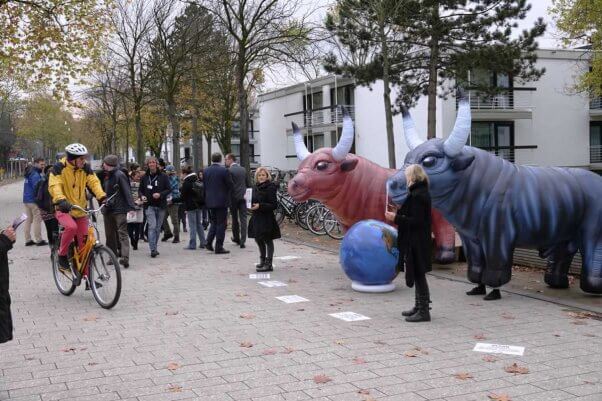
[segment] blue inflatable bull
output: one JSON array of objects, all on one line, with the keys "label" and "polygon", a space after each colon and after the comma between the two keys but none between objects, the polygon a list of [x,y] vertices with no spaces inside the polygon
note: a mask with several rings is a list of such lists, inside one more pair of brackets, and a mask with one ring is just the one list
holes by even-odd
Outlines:
[{"label": "blue inflatable bull", "polygon": [[[578,249],[582,256],[581,289],[587,293],[602,294],[602,177],[583,169],[532,167],[515,165],[486,151],[465,145],[470,133],[471,119],[470,104],[461,91],[457,118],[452,132],[446,140],[434,139],[423,141],[418,137],[414,124],[407,110],[402,110],[405,135],[410,150],[405,159],[405,165],[420,164],[429,176],[432,203],[458,231],[462,239],[468,265],[468,278],[471,282],[498,287],[510,281],[514,247],[538,248],[540,256],[547,259],[548,268],[544,281],[553,288],[568,288],[568,268]],[[387,181],[390,196],[396,204],[402,205],[407,195],[406,179],[403,168]]]}]

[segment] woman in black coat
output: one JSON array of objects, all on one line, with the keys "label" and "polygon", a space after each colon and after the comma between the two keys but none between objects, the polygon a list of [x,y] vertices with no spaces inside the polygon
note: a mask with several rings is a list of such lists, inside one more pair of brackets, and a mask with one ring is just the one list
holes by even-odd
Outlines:
[{"label": "woman in black coat", "polygon": [[274,213],[278,205],[277,196],[277,185],[271,182],[271,176],[265,167],[259,167],[256,172],[255,177],[256,184],[253,189],[252,198],[252,215],[249,222],[248,233],[248,238],[254,238],[259,248],[260,254],[260,263],[255,265],[258,272],[268,272],[273,270],[272,259],[273,261],[274,247],[273,240],[281,237],[280,230],[275,218]]},{"label": "woman in black coat", "polygon": [[408,192],[408,197],[397,213],[387,212],[386,218],[398,225],[398,247],[399,251],[398,270],[403,271],[405,266],[405,273],[406,283],[409,288],[415,285],[415,307],[402,313],[408,322],[430,321],[429,305],[430,301],[429,291],[426,277],[426,273],[432,270],[431,261],[431,200],[428,187],[428,177],[420,165],[411,165],[405,169]]},{"label": "woman in black coat", "polygon": [[11,311],[10,309],[11,301],[9,293],[9,279],[8,252],[12,247],[16,239],[15,231],[11,226],[0,233],[0,343],[4,343],[13,339],[13,329]]}]

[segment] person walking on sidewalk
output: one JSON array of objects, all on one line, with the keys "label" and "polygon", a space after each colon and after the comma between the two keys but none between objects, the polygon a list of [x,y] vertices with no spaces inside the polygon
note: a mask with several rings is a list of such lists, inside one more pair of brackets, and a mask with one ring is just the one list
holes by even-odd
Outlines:
[{"label": "person walking on sidewalk", "polygon": [[233,236],[232,239],[233,242],[239,244],[240,248],[245,248],[245,244],[247,235],[247,209],[245,197],[247,187],[251,187],[249,177],[245,168],[239,165],[236,161],[236,156],[231,153],[225,156],[225,164],[229,171],[232,177],[233,185],[231,201],[232,231]]},{"label": "person walking on sidewalk", "polygon": [[13,339],[13,326],[10,305],[11,307],[11,300],[9,292],[9,270],[8,253],[12,248],[16,240],[16,234],[11,225],[0,233],[0,343],[4,343]]},{"label": "person walking on sidewalk", "polygon": [[281,238],[281,233],[275,218],[274,213],[278,205],[277,196],[277,186],[271,180],[271,176],[268,170],[264,167],[260,167],[256,170],[255,177],[256,184],[253,188],[251,209],[252,215],[249,223],[248,234],[249,238],[254,238],[259,248],[260,256],[260,261],[256,266],[257,272],[268,272],[273,270],[274,239]]},{"label": "person walking on sidewalk", "polygon": [[115,155],[107,155],[103,161],[103,169],[105,173],[103,185],[104,190],[108,198],[116,194],[106,206],[103,210],[106,244],[116,255],[121,255],[120,264],[125,268],[129,268],[129,240],[127,224],[127,213],[136,209],[132,196],[128,177],[119,167],[119,158]]},{"label": "person walking on sidewalk", "polygon": [[[171,192],[167,200],[167,214],[165,218],[163,227],[164,231],[164,235],[162,239],[163,243],[173,237],[173,243],[179,243],[180,234],[179,225],[179,210],[181,201],[180,186],[180,180],[176,173],[175,167],[173,165],[169,165],[164,169],[169,179]],[[168,221],[168,216],[173,228],[173,232],[170,228]]]},{"label": "person walking on sidewalk", "polygon": [[130,192],[136,208],[137,209],[128,213],[128,233],[131,245],[133,250],[137,250],[139,241],[142,236],[143,224],[143,216],[144,212],[142,208],[142,202],[139,195],[141,172],[137,170],[130,170]]},{"label": "person walking on sidewalk", "polygon": [[145,175],[141,181],[139,194],[141,199],[146,206],[145,214],[147,219],[149,247],[151,252],[151,257],[154,258],[159,255],[157,248],[159,238],[162,224],[166,215],[167,203],[167,198],[171,191],[169,179],[166,175],[159,170],[157,159],[152,157],[147,161],[148,169]]},{"label": "person walking on sidewalk", "polygon": [[181,192],[183,204],[182,208],[185,209],[188,220],[189,234],[190,237],[188,246],[183,249],[196,250],[196,237],[198,234],[199,240],[199,248],[203,249],[207,246],[202,222],[202,210],[204,203],[205,192],[203,182],[199,180],[198,175],[194,173],[190,167],[186,167],[182,170],[185,175]]},{"label": "person walking on sidewalk", "polygon": [[386,219],[395,223],[398,227],[398,247],[399,251],[398,270],[403,272],[405,264],[405,273],[406,285],[410,288],[415,285],[415,304],[412,309],[402,312],[408,322],[417,322],[430,321],[430,297],[426,273],[432,270],[431,261],[431,197],[430,199],[428,177],[421,166],[414,164],[406,168],[405,173],[407,182],[408,196],[405,202],[396,213],[389,211],[385,213]]},{"label": "person walking on sidewalk", "polygon": [[[42,220],[39,208],[36,203],[36,191],[38,183],[42,180],[42,176],[45,165],[44,158],[36,158],[33,165],[26,170],[23,191],[23,201],[27,218],[24,224],[25,245],[30,246],[34,245],[43,246],[48,245],[48,242],[42,239],[41,228]],[[31,234],[32,225],[33,227],[33,241]]]},{"label": "person walking on sidewalk", "polygon": [[[205,199],[206,205],[209,210],[210,227],[207,239],[206,249],[213,251],[217,254],[226,254],[230,252],[223,248],[227,221],[227,211],[230,204],[232,185],[232,177],[226,168],[221,165],[222,157],[220,153],[214,153],[211,158],[212,164],[204,170]],[[214,250],[213,245],[214,238],[217,242]]]}]

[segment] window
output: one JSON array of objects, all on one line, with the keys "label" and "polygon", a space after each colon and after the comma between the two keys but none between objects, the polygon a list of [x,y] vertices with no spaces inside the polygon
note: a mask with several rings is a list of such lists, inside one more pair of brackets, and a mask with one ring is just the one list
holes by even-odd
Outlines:
[{"label": "window", "polygon": [[318,149],[324,147],[324,135],[322,134],[316,134],[318,135],[314,135],[304,136],[304,141],[307,148],[309,152],[313,152]]},{"label": "window", "polygon": [[303,101],[303,109],[306,110],[311,110],[321,108],[323,104],[323,100],[322,93],[321,91],[313,93],[314,94],[310,93],[304,96]]},{"label": "window", "polygon": [[352,85],[347,85],[345,86],[336,88],[336,97],[335,94],[335,88],[330,88],[330,99],[331,105],[354,105],[354,93]]},{"label": "window", "polygon": [[469,87],[477,87],[483,90],[483,88],[496,88],[498,91],[493,95],[473,89],[470,94],[471,100],[471,107],[481,109],[512,109],[514,105],[513,79],[511,74],[499,72],[494,72],[482,69],[470,70],[469,82],[461,81],[461,85]]},{"label": "window", "polygon": [[[339,139],[340,139],[342,131],[342,127],[338,127],[336,131],[332,131],[330,132],[331,142],[331,146],[334,147],[337,145]],[[355,140],[354,140],[351,148],[350,153],[355,153]]]},{"label": "window", "polygon": [[590,124],[590,163],[602,163],[602,121],[591,121]]},{"label": "window", "polygon": [[514,122],[484,122],[478,121],[472,123],[470,143],[471,145],[491,152],[509,161],[514,162],[515,149],[514,148]]}]

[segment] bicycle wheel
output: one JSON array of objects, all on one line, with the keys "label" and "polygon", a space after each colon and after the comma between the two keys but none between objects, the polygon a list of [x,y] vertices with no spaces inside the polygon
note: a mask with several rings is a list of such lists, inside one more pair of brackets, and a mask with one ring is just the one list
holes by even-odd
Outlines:
[{"label": "bicycle wheel", "polygon": [[281,225],[284,220],[285,216],[285,212],[283,207],[284,206],[280,205],[276,208],[275,213],[275,218],[278,225]]},{"label": "bicycle wheel", "polygon": [[308,210],[306,217],[306,223],[308,227],[311,232],[317,235],[326,235],[326,232],[324,228],[324,217],[328,210],[321,205],[317,205]]},{"label": "bicycle wheel", "polygon": [[100,306],[106,309],[110,309],[116,305],[119,299],[121,290],[121,274],[118,259],[110,249],[103,244],[94,248],[90,257],[89,268],[89,276],[88,278],[91,290],[95,299]]},{"label": "bicycle wheel", "polygon": [[53,273],[53,277],[58,290],[62,294],[66,296],[70,296],[74,292],[76,288],[75,283],[74,285],[73,280],[72,271],[64,272],[59,269],[58,256],[58,245],[53,245],[51,252],[51,261]]},{"label": "bicycle wheel", "polygon": [[306,202],[299,204],[295,211],[295,221],[297,225],[306,230],[310,230],[306,223],[306,216],[308,211],[310,207],[310,203],[309,202]]},{"label": "bicycle wheel", "polygon": [[330,210],[324,218],[324,227],[327,235],[334,239],[339,240],[343,239],[345,234],[342,226],[334,214]]}]

